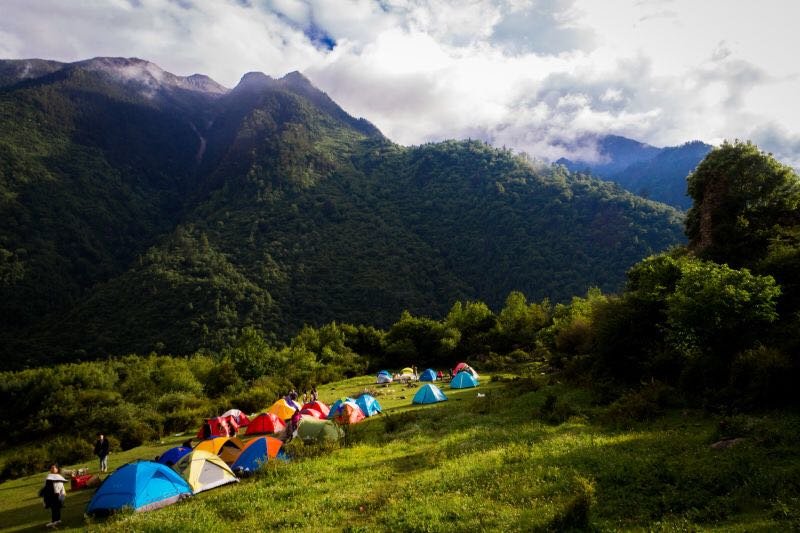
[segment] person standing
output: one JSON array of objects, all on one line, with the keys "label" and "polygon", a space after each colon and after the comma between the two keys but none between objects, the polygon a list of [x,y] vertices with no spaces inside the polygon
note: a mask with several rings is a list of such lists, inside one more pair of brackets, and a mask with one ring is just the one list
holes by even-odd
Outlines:
[{"label": "person standing", "polygon": [[59,466],[55,463],[50,466],[49,472],[45,479],[45,483],[40,493],[43,499],[45,508],[51,509],[51,521],[45,525],[48,527],[55,527],[61,523],[61,509],[63,506],[66,494],[64,486],[65,478],[59,474]]},{"label": "person standing", "polygon": [[311,391],[311,403],[317,402],[318,398],[318,393],[315,385],[313,385]]},{"label": "person standing", "polygon": [[98,438],[94,446],[94,453],[98,456],[100,463],[100,472],[107,472],[108,467],[107,460],[109,453],[109,443],[102,433],[98,433]]}]

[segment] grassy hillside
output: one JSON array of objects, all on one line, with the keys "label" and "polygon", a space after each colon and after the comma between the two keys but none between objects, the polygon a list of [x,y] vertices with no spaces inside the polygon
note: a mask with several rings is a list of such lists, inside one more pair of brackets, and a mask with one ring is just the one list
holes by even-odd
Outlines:
[{"label": "grassy hillside", "polygon": [[[797,414],[768,414],[721,418],[692,411],[658,410],[642,394],[604,408],[594,407],[588,392],[554,383],[548,384],[538,377],[513,380],[511,376],[483,376],[480,388],[455,391],[442,387],[450,401],[430,406],[410,406],[414,389],[395,385],[375,391],[386,414],[352,427],[342,448],[328,449],[290,445],[297,458],[289,463],[272,462],[256,478],[198,495],[189,501],[150,513],[117,516],[109,521],[88,523],[89,530],[140,531],[206,531],[211,528],[359,531],[522,531],[578,529],[584,530],[719,531],[790,530],[800,526],[800,501],[797,497],[800,466],[796,452],[800,418]],[[4,483],[0,520],[9,531],[23,531],[48,521],[35,495],[42,475]],[[323,386],[319,391],[326,402],[373,387],[373,377],[362,377]],[[64,529],[86,528],[80,514],[89,498],[88,492],[68,493]],[[149,458],[174,444],[169,442],[110,456],[112,469],[135,457]],[[738,445],[716,450],[709,446],[724,437],[744,437]]]}]

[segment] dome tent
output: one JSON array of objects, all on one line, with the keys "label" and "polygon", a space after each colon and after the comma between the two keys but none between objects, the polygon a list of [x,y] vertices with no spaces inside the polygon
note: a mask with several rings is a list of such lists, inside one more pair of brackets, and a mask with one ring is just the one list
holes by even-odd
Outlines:
[{"label": "dome tent", "polygon": [[192,451],[192,448],[183,446],[179,446],[170,449],[163,453],[156,461],[167,466],[171,466],[175,464],[183,457]]},{"label": "dome tent", "polygon": [[391,373],[386,370],[382,370],[377,374],[376,379],[376,383],[379,384],[390,383],[393,381],[393,377]]},{"label": "dome tent", "polygon": [[278,454],[283,443],[278,439],[271,437],[258,437],[247,442],[244,448],[237,459],[231,467],[234,473],[238,473],[240,469],[244,471],[254,472],[271,458],[275,458]]},{"label": "dome tent", "polygon": [[453,389],[457,389],[474,387],[478,386],[478,382],[476,378],[470,373],[466,371],[462,371],[457,374],[450,382],[450,387]]},{"label": "dome tent", "polygon": [[318,400],[313,402],[307,403],[302,406],[302,409],[306,409],[308,408],[316,410],[323,414],[323,418],[327,416],[329,412],[330,408],[326,404]]},{"label": "dome tent", "polygon": [[112,473],[95,492],[87,506],[86,513],[90,515],[106,515],[125,508],[130,508],[137,512],[141,512],[160,508],[169,505],[192,495],[192,490],[188,483],[176,472],[165,465],[151,461],[137,461],[122,466]]},{"label": "dome tent", "polygon": [[218,455],[227,464],[233,464],[244,446],[244,443],[237,437],[216,437],[214,438],[205,440],[200,442],[195,448],[195,450],[206,451]]},{"label": "dome tent", "polygon": [[284,421],[290,419],[296,410],[300,410],[300,406],[294,402],[283,398],[282,398],[277,401],[268,409],[268,413],[274,414]]},{"label": "dome tent", "polygon": [[363,420],[366,416],[355,400],[349,400],[344,402],[335,404],[335,407],[332,407],[330,412],[327,418],[334,420],[340,424],[354,424]]},{"label": "dome tent", "polygon": [[453,372],[454,376],[461,372],[469,372],[475,379],[479,379],[479,376],[477,372],[465,362],[460,362],[454,367]]},{"label": "dome tent", "polygon": [[284,430],[286,426],[284,422],[277,415],[270,413],[262,413],[255,417],[248,425],[245,435],[249,435],[273,433],[277,433]]},{"label": "dome tent", "polygon": [[173,468],[177,472],[185,479],[192,489],[194,494],[226,484],[238,481],[229,466],[218,456],[209,452],[195,449],[193,452],[183,457]]},{"label": "dome tent", "polygon": [[305,442],[313,442],[317,443],[324,442],[335,442],[343,437],[343,430],[335,423],[331,420],[316,420],[302,419],[299,425],[297,432],[299,438]]},{"label": "dome tent", "polygon": [[376,398],[371,395],[367,393],[359,395],[356,399],[356,403],[363,412],[365,416],[369,417],[382,412],[382,408]]},{"label": "dome tent", "polygon": [[431,382],[435,381],[437,378],[437,374],[435,370],[428,368],[430,369],[427,369],[421,374],[419,379],[420,381]]},{"label": "dome tent", "polygon": [[447,398],[438,387],[432,384],[426,384],[420,388],[414,396],[412,402],[414,404],[426,404],[435,403],[448,400]]}]

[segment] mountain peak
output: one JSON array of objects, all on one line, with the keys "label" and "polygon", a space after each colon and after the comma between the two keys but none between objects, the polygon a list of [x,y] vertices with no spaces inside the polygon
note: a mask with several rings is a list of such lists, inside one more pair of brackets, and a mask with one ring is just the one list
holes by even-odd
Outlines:
[{"label": "mountain peak", "polygon": [[249,90],[258,89],[262,89],[270,85],[274,80],[269,76],[259,71],[252,71],[244,74],[237,85],[235,89],[251,89]]},{"label": "mountain peak", "polygon": [[96,57],[91,59],[74,63],[75,67],[86,70],[100,73],[120,82],[137,87],[144,96],[153,97],[160,89],[174,89],[218,95],[226,93],[227,89],[207,76],[198,74],[187,77],[178,76],[164,70],[154,63],[134,57],[127,58],[119,57]]}]

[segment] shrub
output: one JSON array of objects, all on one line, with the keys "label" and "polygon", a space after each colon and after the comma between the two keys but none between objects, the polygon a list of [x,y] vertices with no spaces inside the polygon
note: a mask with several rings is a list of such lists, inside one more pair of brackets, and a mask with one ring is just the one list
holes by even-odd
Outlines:
[{"label": "shrub", "polygon": [[590,525],[590,512],[594,499],[595,488],[593,482],[580,476],[576,476],[573,481],[574,487],[574,493],[568,500],[564,507],[553,519],[548,525],[547,531],[584,531],[591,530]]},{"label": "shrub", "polygon": [[676,390],[660,382],[653,382],[636,391],[627,393],[610,405],[604,416],[604,420],[609,423],[619,425],[628,425],[635,421],[639,422],[653,419],[661,415],[666,407],[676,405],[678,401]]},{"label": "shrub", "polygon": [[49,459],[45,450],[38,447],[28,447],[21,450],[7,460],[0,471],[0,479],[4,480],[16,478],[33,474],[47,470]]},{"label": "shrub", "polygon": [[71,436],[58,436],[46,445],[47,454],[51,461],[54,461],[60,464],[70,464],[80,462],[93,457],[93,444],[85,439]]},{"label": "shrub", "polygon": [[410,424],[416,422],[417,418],[417,413],[412,411],[413,412],[408,412],[391,415],[387,413],[383,416],[384,421],[384,425],[386,433],[393,433],[403,429]]}]

